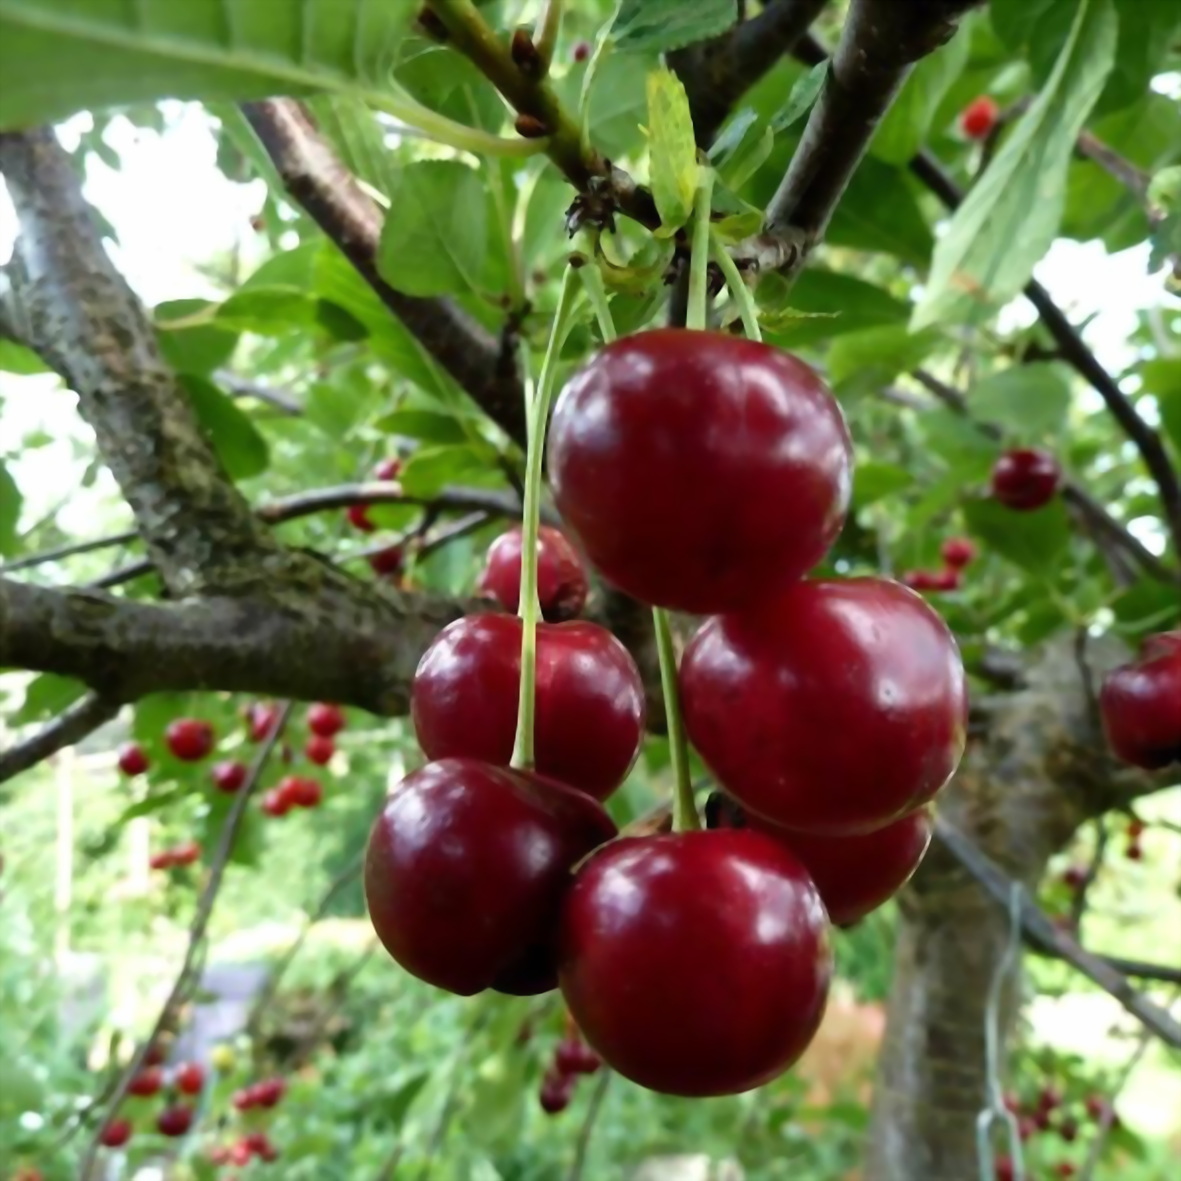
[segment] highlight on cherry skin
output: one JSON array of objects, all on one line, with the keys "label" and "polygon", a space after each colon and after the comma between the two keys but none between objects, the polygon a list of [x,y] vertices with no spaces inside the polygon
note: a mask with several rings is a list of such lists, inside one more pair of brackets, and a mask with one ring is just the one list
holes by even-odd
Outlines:
[{"label": "highlight on cherry skin", "polygon": [[[550,526],[541,525],[538,532],[537,553],[537,590],[542,618],[549,622],[559,622],[575,618],[583,610],[589,590],[587,572],[577,552],[562,532]],[[518,612],[521,585],[522,531],[519,525],[503,533],[490,545],[477,589],[498,602],[509,612]]]},{"label": "highlight on cherry skin", "polygon": [[1099,695],[1100,713],[1109,746],[1118,757],[1129,764],[1149,770],[1161,769],[1181,760],[1181,629],[1146,637],[1137,659],[1114,670],[1105,677]]}]

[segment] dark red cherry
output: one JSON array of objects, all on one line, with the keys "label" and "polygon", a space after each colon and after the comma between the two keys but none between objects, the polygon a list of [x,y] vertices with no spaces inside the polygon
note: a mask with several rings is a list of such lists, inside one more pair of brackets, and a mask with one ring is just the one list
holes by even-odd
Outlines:
[{"label": "dark red cherry", "polygon": [[139,744],[134,742],[125,744],[119,748],[117,763],[119,769],[124,775],[131,776],[142,774],[150,768],[150,760]]},{"label": "dark red cherry", "polygon": [[[611,633],[593,623],[577,622],[538,625],[535,724],[535,759],[537,771],[603,800],[620,785],[636,759],[644,734],[645,702],[641,677],[629,653]],[[412,713],[419,742],[428,758],[470,757],[505,766],[511,760],[517,721],[522,623],[516,616],[483,613],[455,621],[442,631],[421,659],[412,687]]]},{"label": "dark red cherry", "polygon": [[280,1077],[272,1077],[257,1082],[250,1088],[255,1104],[264,1108],[274,1108],[285,1095],[287,1087],[286,1081]]},{"label": "dark red cherry", "polygon": [[[1120,759],[1133,765],[1152,770],[1163,768],[1181,759],[1181,630],[1151,636],[1143,642],[1139,659],[1114,670],[1105,677],[1100,694],[1100,711],[1109,746]],[[1128,835],[1134,841],[1138,835],[1129,824]]]},{"label": "dark red cherry", "polygon": [[771,346],[724,334],[659,328],[618,340],[600,351],[567,383],[556,404],[549,436],[549,470],[557,504],[567,528],[608,581],[645,602],[692,612],[711,613],[738,609],[802,575],[822,559],[842,527],[850,490],[851,444],[840,409],[816,374],[800,360]]},{"label": "dark red cherry", "polygon": [[204,1087],[205,1077],[204,1069],[200,1063],[194,1062],[186,1062],[177,1067],[174,1078],[177,1090],[184,1094],[193,1095],[199,1094]]},{"label": "dark red cherry", "polygon": [[[552,623],[576,617],[584,606],[588,592],[587,575],[578,554],[563,534],[555,528],[541,525],[538,536],[538,597],[543,618]],[[478,585],[480,592],[497,601],[507,610],[515,612],[519,609],[522,552],[521,527],[516,527],[499,536],[489,548],[485,566]]]},{"label": "dark red cherry", "polygon": [[592,51],[592,47],[588,41],[583,40],[576,42],[571,51],[572,60],[576,63],[582,63],[588,60]]},{"label": "dark red cherry", "polygon": [[577,1077],[552,1071],[543,1078],[538,1097],[541,1108],[547,1115],[557,1115],[566,1109],[572,1101],[577,1082]]},{"label": "dark red cherry", "polygon": [[192,762],[204,759],[213,749],[215,740],[213,727],[209,722],[190,718],[180,718],[170,722],[165,731],[166,744],[173,755],[179,760]]},{"label": "dark red cherry", "polygon": [[172,851],[173,863],[181,866],[193,865],[201,857],[201,847],[198,842],[190,840],[177,845]]},{"label": "dark red cherry", "polygon": [[403,569],[405,553],[401,545],[395,544],[382,549],[368,556],[367,561],[374,573],[383,577],[391,577],[400,575]]},{"label": "dark red cherry", "polygon": [[403,968],[427,982],[464,996],[495,986],[502,973],[512,975],[519,959],[552,940],[562,898],[570,883],[570,868],[590,851],[615,835],[615,826],[600,806],[586,795],[549,780],[470,759],[447,759],[430,763],[407,777],[388,799],[373,828],[366,855],[365,889],[371,920],[383,945]]},{"label": "dark red cherry", "polygon": [[913,590],[920,592],[947,592],[959,589],[962,580],[960,570],[952,567],[946,567],[940,570],[916,570],[907,572],[900,577],[902,584]]},{"label": "dark red cherry", "polygon": [[322,787],[317,780],[304,776],[287,776],[280,781],[276,789],[292,807],[313,808],[321,803],[323,796]]},{"label": "dark red cherry", "polygon": [[559,974],[563,996],[583,1035],[608,1065],[631,1080],[658,1092],[687,1096],[727,1095],[760,1086],[788,1068],[811,1042],[823,1014],[831,972],[828,918],[810,877],[790,852],[759,832],[725,829],[617,840],[593,856],[578,873],[562,909]]},{"label": "dark red cherry", "polygon": [[994,498],[1004,506],[1017,511],[1029,511],[1041,508],[1054,498],[1061,483],[1062,473],[1057,459],[1047,452],[1035,449],[1017,449],[1005,453],[996,461],[991,474],[991,491]]},{"label": "dark red cherry", "polygon": [[194,1113],[191,1107],[181,1104],[177,1104],[162,1110],[157,1117],[156,1124],[157,1130],[164,1136],[178,1138],[187,1134],[191,1128],[194,1121]]},{"label": "dark red cherry", "polygon": [[401,460],[396,457],[388,457],[377,464],[372,472],[375,480],[387,482],[396,480],[400,474],[402,466]]},{"label": "dark red cherry", "polygon": [[254,703],[247,707],[245,713],[251,741],[260,742],[267,738],[277,725],[279,717],[279,710],[277,706],[271,703]]},{"label": "dark red cherry", "polygon": [[127,1088],[127,1095],[143,1098],[154,1096],[162,1089],[164,1079],[163,1072],[157,1065],[141,1069],[131,1080]]},{"label": "dark red cherry", "polygon": [[338,705],[325,703],[315,703],[308,708],[306,721],[309,730],[314,734],[323,737],[332,738],[346,727],[346,719],[343,711]]},{"label": "dark red cherry", "polygon": [[1086,866],[1074,865],[1063,871],[1062,880],[1069,889],[1076,891],[1082,888],[1087,881],[1088,873]]},{"label": "dark red cherry", "polygon": [[701,628],[684,653],[680,676],[687,733],[721,785],[747,808],[783,826],[832,836],[873,830],[929,801],[954,772],[964,748],[967,716],[965,677],[957,645],[943,621],[919,596],[895,582],[873,578],[807,581],[792,585],[747,614],[713,618]]},{"label": "dark red cherry", "polygon": [[231,794],[238,792],[245,784],[248,773],[248,769],[245,764],[235,761],[228,761],[215,764],[211,771],[211,778],[214,785],[219,791]]},{"label": "dark red cherry", "polygon": [[110,1148],[120,1148],[127,1144],[132,1135],[132,1125],[129,1120],[122,1118],[116,1118],[109,1121],[102,1129],[100,1136],[100,1143],[104,1146]]},{"label": "dark red cherry", "polygon": [[376,531],[376,526],[369,517],[368,512],[369,505],[363,504],[354,504],[347,509],[346,516],[350,525],[361,532],[370,533]]},{"label": "dark red cherry", "polygon": [[952,537],[944,541],[941,548],[941,555],[946,566],[954,570],[960,570],[971,564],[977,555],[977,550],[975,545],[970,539],[961,537]]},{"label": "dark red cherry", "polygon": [[845,836],[823,836],[789,831],[752,814],[748,819],[750,826],[784,844],[801,862],[812,878],[834,924],[846,926],[856,922],[882,905],[902,888],[916,870],[931,842],[932,822],[928,811],[921,809],[872,832]]},{"label": "dark red cherry", "polygon": [[960,126],[963,133],[969,139],[977,140],[986,139],[998,122],[999,108],[997,103],[991,96],[981,95],[971,101],[962,111],[960,117]]},{"label": "dark red cherry", "polygon": [[277,818],[285,815],[290,811],[294,804],[287,794],[277,789],[271,789],[264,794],[261,806],[264,813],[269,816]]},{"label": "dark red cherry", "polygon": [[602,1065],[602,1058],[588,1045],[579,1038],[568,1038],[559,1042],[555,1050],[554,1063],[556,1070],[563,1075],[595,1074]]},{"label": "dark red cherry", "polygon": [[304,753],[308,760],[317,765],[326,765],[331,759],[335,752],[335,744],[333,739],[319,735],[313,734],[307,740]]}]

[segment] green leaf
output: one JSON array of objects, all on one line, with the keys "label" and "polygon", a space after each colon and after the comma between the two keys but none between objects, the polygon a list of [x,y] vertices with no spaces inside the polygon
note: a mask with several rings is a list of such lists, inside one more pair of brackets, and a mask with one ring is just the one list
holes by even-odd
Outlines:
[{"label": "green leaf", "polygon": [[416,162],[399,171],[381,239],[377,266],[383,278],[398,290],[414,296],[432,296],[476,290],[487,247],[486,188],[477,171],[457,161],[436,160]]},{"label": "green leaf", "polygon": [[971,533],[982,540],[987,547],[1021,568],[1033,574],[1047,576],[1053,574],[1070,543],[1070,524],[1065,505],[1059,497],[1043,508],[1032,512],[1015,512],[990,499],[967,499],[961,508]]},{"label": "green leaf", "polygon": [[389,434],[398,435],[430,443],[459,444],[468,440],[469,433],[454,415],[433,411],[417,409],[399,409],[381,417],[375,424],[376,428]]},{"label": "green leaf", "polygon": [[801,119],[811,108],[819,97],[828,74],[828,61],[817,64],[795,82],[784,105],[771,119],[771,128],[774,133],[782,132]]},{"label": "green leaf", "polygon": [[719,176],[724,185],[731,189],[738,189],[764,164],[773,147],[774,134],[770,127],[763,123],[752,108],[744,108],[726,126],[710,148],[709,155],[711,161],[718,170]]},{"label": "green leaf", "polygon": [[238,101],[323,92],[349,93],[380,105],[389,100],[388,77],[399,44],[417,10],[417,0],[265,0],[68,0],[0,0],[0,128],[16,128],[59,120],[79,110],[152,102],[164,98]]},{"label": "green leaf", "polygon": [[238,341],[238,333],[225,324],[217,321],[217,305],[207,301],[192,299],[172,301],[158,305],[153,312],[161,352],[172,367],[180,373],[207,374],[226,363],[233,354]]},{"label": "green leaf", "polygon": [[17,540],[17,530],[22,504],[22,495],[6,464],[0,459],[0,554],[7,555],[13,553]]},{"label": "green leaf", "polygon": [[670,70],[662,69],[648,73],[647,88],[651,190],[661,219],[660,235],[667,237],[685,224],[691,216],[699,172],[691,113],[683,84]]},{"label": "green leaf", "polygon": [[852,497],[855,507],[863,508],[884,497],[889,496],[913,485],[915,481],[914,475],[900,466],[892,463],[869,461],[857,464],[854,470],[854,477]]},{"label": "green leaf", "polygon": [[386,141],[386,137],[373,112],[358,98],[331,95],[317,97],[307,103],[319,128],[336,150],[342,161],[352,174],[387,196],[391,195],[395,187],[398,162]]},{"label": "green leaf", "polygon": [[49,673],[37,675],[30,683],[25,692],[24,701],[11,717],[12,724],[20,725],[43,720],[57,715],[85,694],[86,686],[79,681]]},{"label": "green leaf", "polygon": [[490,467],[495,461],[497,452],[490,444],[467,442],[461,445],[421,447],[411,456],[402,469],[401,482],[406,494],[418,497],[430,497],[436,495],[448,484],[474,481],[479,477],[485,483]]},{"label": "green leaf", "polygon": [[217,309],[216,322],[230,327],[236,332],[249,332],[265,336],[282,335],[301,327],[310,327],[315,316],[315,301],[301,288],[276,286],[270,287],[252,285],[233,294]]},{"label": "green leaf", "polygon": [[869,328],[887,325],[906,325],[911,307],[879,287],[853,276],[812,266],[804,271],[794,285],[789,287],[779,275],[768,275],[760,282],[757,292],[760,306],[772,310],[787,306],[818,317],[792,321],[775,330],[770,341],[782,348],[790,349]]},{"label": "green leaf", "polygon": [[933,236],[916,198],[912,185],[903,171],[868,156],[862,161],[835,211],[826,235],[827,241],[832,245],[890,253],[923,268],[927,266],[933,246]]},{"label": "green leaf", "polygon": [[184,375],[181,380],[190,398],[200,425],[212,444],[227,474],[235,481],[259,475],[269,465],[269,451],[267,443],[250,418],[224,393],[208,379],[193,375]]},{"label": "green leaf", "polygon": [[1144,391],[1156,398],[1162,424],[1167,435],[1181,454],[1181,359],[1171,358],[1162,358],[1147,362],[1139,369]]},{"label": "green leaf", "polygon": [[919,333],[911,333],[905,325],[889,325],[851,333],[843,336],[833,344],[828,356],[829,376],[834,386],[862,391],[886,385],[900,374],[920,364],[939,342],[942,337],[937,330],[929,329]]},{"label": "green leaf", "polygon": [[1108,112],[1122,109],[1138,101],[1148,89],[1154,76],[1162,70],[1181,24],[1181,7],[1173,0],[1116,0],[1119,19],[1119,35],[1115,66],[1097,106],[1099,112]]},{"label": "green leaf", "polygon": [[1059,433],[1065,426],[1071,399],[1069,382],[1057,366],[1050,364],[1028,364],[1016,366],[987,378],[972,387],[968,395],[973,415],[979,421],[992,423],[1019,437],[1024,442],[1033,442],[1045,436]]},{"label": "green leaf", "polygon": [[124,809],[112,823],[112,828],[120,829],[133,819],[153,814],[183,800],[191,793],[186,786],[177,786],[161,791],[155,791],[147,797]]},{"label": "green leaf", "polygon": [[1001,303],[1015,296],[1029,279],[1034,265],[1052,243],[1062,218],[1068,170],[1076,139],[1112,68],[1117,21],[1111,0],[1081,0],[1076,20],[1047,83],[953,217],[946,232],[936,245],[928,283],[911,321],[916,329],[947,320],[969,318],[977,309]]},{"label": "green leaf", "polygon": [[1056,6],[1061,7],[1061,0],[992,0],[989,11],[992,26],[998,37],[1012,49],[1021,49],[1028,43],[1037,24]]},{"label": "green leaf", "polygon": [[398,1087],[388,1100],[383,1100],[377,1105],[382,1117],[383,1123],[389,1130],[396,1130],[404,1121],[412,1105],[431,1077],[431,1073],[424,1070],[413,1075]]},{"label": "green leaf", "polygon": [[737,10],[732,0],[623,0],[614,24],[613,33],[618,48],[626,51],[664,52],[719,35],[735,23]]},{"label": "green leaf", "polygon": [[50,368],[40,358],[35,352],[10,340],[0,338],[0,370],[20,375],[33,375],[51,372]]}]

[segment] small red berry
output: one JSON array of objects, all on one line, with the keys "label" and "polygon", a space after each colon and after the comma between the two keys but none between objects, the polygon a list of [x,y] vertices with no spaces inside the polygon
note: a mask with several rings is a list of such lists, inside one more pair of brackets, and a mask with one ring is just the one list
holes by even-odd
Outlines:
[{"label": "small red berry", "polygon": [[576,1083],[576,1077],[557,1073],[548,1073],[543,1080],[539,1093],[539,1102],[542,1109],[547,1115],[556,1115],[565,1110],[572,1100]]},{"label": "small red berry", "polygon": [[1062,877],[1063,882],[1071,889],[1077,891],[1085,884],[1088,874],[1087,868],[1080,866],[1074,865],[1069,867],[1063,872]]},{"label": "small red berry", "polygon": [[995,1164],[995,1175],[996,1181],[1014,1181],[1016,1174],[1015,1167],[1012,1160],[1008,1156],[997,1157]]},{"label": "small red berry", "polygon": [[157,1117],[156,1124],[157,1130],[163,1135],[174,1138],[182,1137],[188,1133],[194,1121],[194,1113],[191,1107],[181,1104],[176,1104],[161,1111]]},{"label": "small red berry", "polygon": [[143,1066],[148,1067],[164,1065],[167,1056],[164,1048],[158,1044],[153,1044],[148,1047],[143,1059]]},{"label": "small red berry", "polygon": [[392,545],[368,556],[367,561],[374,573],[380,576],[396,576],[402,572],[404,560],[404,551],[401,545]]},{"label": "small red berry", "polygon": [[153,870],[166,870],[172,868],[176,863],[173,850],[163,850],[150,856],[149,861],[149,867]]},{"label": "small red berry", "polygon": [[582,40],[574,44],[572,51],[572,59],[577,65],[585,62],[589,59],[592,50],[589,41]]},{"label": "small red berry", "polygon": [[247,1147],[249,1152],[267,1162],[271,1162],[278,1158],[279,1153],[270,1140],[266,1132],[260,1131],[249,1132],[241,1142]]},{"label": "small red berry", "polygon": [[970,102],[960,115],[960,127],[966,137],[976,140],[986,138],[996,125],[999,114],[998,104],[990,96],[982,95]]},{"label": "small red berry", "polygon": [[127,1095],[143,1098],[154,1096],[162,1089],[164,1079],[162,1070],[158,1067],[148,1067],[143,1069],[131,1079],[127,1089]]},{"label": "small red berry", "polygon": [[1091,1119],[1097,1122],[1106,1120],[1111,1109],[1111,1105],[1103,1096],[1092,1095],[1087,1097],[1085,1104],[1086,1112]]},{"label": "small red berry", "polygon": [[346,510],[346,517],[350,525],[362,532],[369,533],[376,531],[376,526],[368,515],[368,505],[362,504],[354,504]]},{"label": "small red berry", "polygon": [[397,479],[400,474],[402,467],[401,459],[395,457],[389,457],[377,464],[373,471],[374,478],[379,481],[389,482]]},{"label": "small red berry", "polygon": [[588,1045],[579,1039],[565,1039],[556,1046],[554,1062],[557,1072],[566,1075],[593,1074],[602,1066],[602,1058]]},{"label": "small red berry", "polygon": [[150,766],[150,761],[140,745],[134,742],[125,744],[119,748],[117,764],[120,771],[126,776],[135,776],[146,772]]},{"label": "small red berry", "polygon": [[237,1111],[247,1111],[258,1105],[257,1097],[254,1085],[234,1091],[230,1101]]},{"label": "small red berry", "polygon": [[1061,1091],[1053,1085],[1046,1085],[1039,1094],[1037,1103],[1038,1111],[1052,1111],[1063,1104],[1063,1096]]},{"label": "small red berry", "polygon": [[[1112,753],[1129,764],[1151,770],[1161,769],[1181,759],[1181,629],[1151,636],[1144,640],[1138,659],[1113,670],[1105,678],[1100,692],[1099,703],[1105,734]],[[1129,839],[1138,836],[1129,824]]]},{"label": "small red berry", "polygon": [[103,1146],[110,1148],[119,1148],[125,1145],[130,1140],[132,1133],[132,1126],[129,1120],[122,1118],[116,1118],[108,1122],[101,1131],[100,1141]]},{"label": "small red berry", "polygon": [[328,763],[335,752],[335,744],[332,738],[316,734],[312,734],[308,739],[305,745],[305,755],[312,763],[322,766]]},{"label": "small red berry", "polygon": [[1027,1116],[1021,1116],[1018,1120],[1018,1131],[1020,1139],[1024,1142],[1031,1138],[1039,1129],[1037,1123],[1031,1118]]},{"label": "small red berry", "polygon": [[1137,818],[1133,818],[1128,823],[1126,829],[1126,835],[1129,840],[1135,840],[1142,836],[1145,829],[1145,824]]},{"label": "small red berry", "polygon": [[323,796],[322,788],[318,781],[307,777],[299,776],[289,776],[281,780],[277,789],[289,802],[292,806],[306,808],[314,808],[321,803]]},{"label": "small red berry", "polygon": [[211,778],[215,787],[220,791],[230,794],[238,792],[245,784],[249,769],[243,763],[235,761],[226,761],[215,764],[211,771]]},{"label": "small red berry", "polygon": [[1072,1142],[1077,1139],[1078,1133],[1078,1124],[1076,1120],[1072,1118],[1064,1118],[1058,1126],[1058,1133],[1062,1140],[1068,1142]]},{"label": "small red berry", "polygon": [[194,762],[206,758],[214,747],[215,739],[213,727],[206,721],[190,718],[179,718],[169,724],[165,732],[165,738],[169,749],[175,758],[188,762]]},{"label": "small red berry", "polygon": [[1070,1178],[1075,1177],[1077,1172],[1076,1167],[1073,1163],[1066,1161],[1061,1161],[1056,1165],[1055,1170],[1057,1177]]},{"label": "small red berry", "polygon": [[187,841],[175,847],[172,851],[174,863],[179,866],[187,866],[193,864],[201,857],[201,847],[196,841]]},{"label": "small red berry", "polygon": [[1057,459],[1046,451],[1034,449],[1017,449],[1003,453],[992,468],[990,484],[992,496],[1002,505],[1015,511],[1031,511],[1041,508],[1053,499],[1061,484],[1062,472]]},{"label": "small red berry", "polygon": [[287,1084],[283,1078],[273,1077],[254,1084],[253,1089],[257,1105],[266,1108],[273,1108],[278,1104],[285,1094]]},{"label": "small red berry", "polygon": [[293,803],[285,793],[277,789],[271,789],[264,794],[261,806],[264,813],[272,817],[281,817],[285,815],[291,810]]},{"label": "small red berry", "polygon": [[251,1146],[247,1139],[243,1138],[232,1145],[229,1151],[229,1163],[243,1168],[250,1163],[253,1155]]},{"label": "small red berry", "polygon": [[256,703],[248,707],[246,714],[251,742],[260,742],[270,736],[279,719],[279,708],[272,703]]},{"label": "small red berry", "polygon": [[976,545],[969,539],[961,537],[954,537],[945,540],[941,548],[941,555],[946,566],[956,570],[962,569],[970,565],[977,555]]},{"label": "small red berry", "polygon": [[307,714],[307,727],[314,734],[323,737],[331,738],[344,729],[346,725],[345,715],[340,707],[334,704],[322,703],[315,703],[309,707]]},{"label": "small red berry", "polygon": [[190,1095],[199,1094],[203,1088],[205,1080],[205,1073],[201,1063],[188,1062],[182,1064],[177,1068],[174,1079],[176,1088],[182,1093]]},{"label": "small red berry", "polygon": [[[574,618],[583,609],[588,593],[588,578],[582,562],[571,543],[558,529],[542,525],[538,530],[537,589],[542,617],[549,622],[559,622]],[[490,546],[478,586],[480,591],[499,602],[506,610],[516,612],[519,607],[522,553],[522,530],[516,527],[499,536]]]},{"label": "small red berry", "polygon": [[1127,859],[1133,861],[1139,861],[1143,859],[1143,853],[1142,846],[1137,842],[1131,842],[1125,847],[1124,854]]}]

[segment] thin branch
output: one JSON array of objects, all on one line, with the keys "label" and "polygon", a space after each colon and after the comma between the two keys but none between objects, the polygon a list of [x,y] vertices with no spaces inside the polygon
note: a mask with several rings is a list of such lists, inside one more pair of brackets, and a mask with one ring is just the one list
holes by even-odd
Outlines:
[{"label": "thin branch", "polygon": [[148,1036],[140,1045],[115,1087],[108,1105],[106,1118],[100,1118],[84,1157],[80,1175],[89,1178],[99,1149],[102,1127],[119,1108],[133,1079],[142,1068],[149,1050],[166,1027],[194,983],[195,967],[204,944],[209,923],[247,806],[261,778],[262,773],[283,731],[291,710],[291,702],[286,702],[280,708],[275,724],[258,751],[245,784],[235,797],[228,812],[212,856],[208,880],[200,896],[191,926],[185,955],[171,990]]},{"label": "thin branch", "polygon": [[1133,164],[1095,136],[1091,131],[1084,130],[1080,134],[1075,148],[1079,154],[1093,161],[1137,197],[1140,202],[1146,203],[1151,176]]},{"label": "thin branch", "polygon": [[523,392],[513,359],[483,327],[448,299],[415,297],[396,290],[382,278],[377,263],[384,215],[337,156],[305,107],[295,100],[283,98],[243,104],[242,109],[292,197],[331,239],[391,312],[473,400],[514,440],[523,444],[525,433]]},{"label": "thin branch", "polygon": [[566,1181],[582,1181],[592,1136],[612,1077],[612,1072],[604,1066],[600,1070],[600,1075],[596,1082],[576,1144],[574,1157]]},{"label": "thin branch", "polygon": [[233,397],[250,397],[272,407],[287,417],[297,417],[305,413],[302,404],[290,391],[265,386],[242,377],[227,370],[218,370],[214,376],[216,383]]},{"label": "thin branch", "polygon": [[73,704],[31,738],[19,743],[0,754],[0,783],[6,782],[68,746],[74,745],[115,717],[120,707],[118,702],[92,693]]},{"label": "thin branch", "polygon": [[85,541],[69,543],[13,559],[0,565],[0,575],[7,575],[19,570],[29,568],[70,557],[136,541],[140,535],[137,529],[131,529],[119,533]]}]

